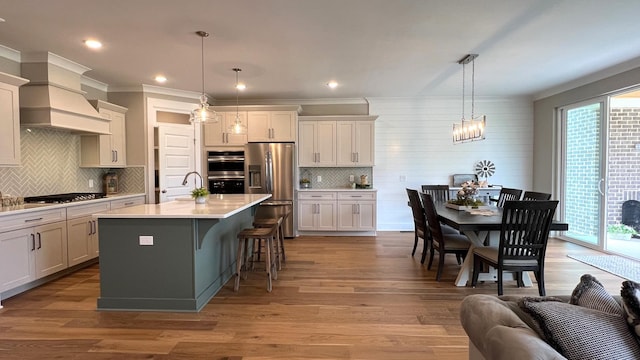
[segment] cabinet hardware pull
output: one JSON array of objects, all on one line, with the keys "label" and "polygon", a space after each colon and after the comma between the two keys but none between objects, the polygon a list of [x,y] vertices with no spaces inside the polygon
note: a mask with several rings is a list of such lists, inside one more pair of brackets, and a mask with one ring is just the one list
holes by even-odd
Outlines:
[{"label": "cabinet hardware pull", "polygon": [[89,229],[88,235],[92,235],[93,233],[93,226],[92,221],[88,221]]},{"label": "cabinet hardware pull", "polygon": [[93,220],[93,234],[96,234],[97,232],[97,225],[96,220]]},{"label": "cabinet hardware pull", "polygon": [[31,251],[35,251],[35,236],[36,235],[32,234],[31,233],[32,245]]},{"label": "cabinet hardware pull", "polygon": [[44,218],[40,217],[38,218],[30,219],[26,219],[25,222],[30,222],[39,221],[43,219]]},{"label": "cabinet hardware pull", "polygon": [[359,152],[354,153],[356,154],[356,162],[359,162]]},{"label": "cabinet hardware pull", "polygon": [[357,204],[357,214],[360,214],[360,204]]},{"label": "cabinet hardware pull", "polygon": [[128,202],[124,203],[125,206],[129,206],[134,204],[134,202]]},{"label": "cabinet hardware pull", "polygon": [[363,196],[361,195],[353,195],[350,197],[355,198],[360,198]]},{"label": "cabinet hardware pull", "polygon": [[41,235],[38,231],[37,235],[38,239],[38,245],[37,249],[41,249],[42,247]]},{"label": "cabinet hardware pull", "polygon": [[113,151],[115,152],[115,162],[118,162],[118,151],[117,150]]}]

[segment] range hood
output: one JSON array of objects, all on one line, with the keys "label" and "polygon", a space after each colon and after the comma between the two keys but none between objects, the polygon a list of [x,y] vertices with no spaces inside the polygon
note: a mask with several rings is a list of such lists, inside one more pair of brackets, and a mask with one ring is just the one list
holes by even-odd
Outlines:
[{"label": "range hood", "polygon": [[21,70],[22,76],[30,80],[27,86],[20,87],[20,121],[22,126],[35,127],[49,127],[67,130],[73,132],[95,134],[110,134],[109,121],[101,117],[97,110],[87,101],[81,88],[81,82],[82,74],[90,69],[49,52],[23,54],[22,59]]}]

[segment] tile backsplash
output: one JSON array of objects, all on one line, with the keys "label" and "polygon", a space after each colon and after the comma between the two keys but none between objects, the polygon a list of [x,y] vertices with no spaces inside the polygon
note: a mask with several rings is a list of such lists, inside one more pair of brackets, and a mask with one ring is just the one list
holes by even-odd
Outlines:
[{"label": "tile backsplash", "polygon": [[[349,176],[354,174],[354,181],[359,184],[361,175],[367,175],[369,183],[374,187],[376,187],[372,177],[372,167],[342,168],[331,168],[315,167],[313,168],[299,168],[299,178],[307,177],[311,179],[311,187],[317,189],[323,189],[346,188],[350,185]],[[321,183],[317,181],[319,175],[322,179]]]},{"label": "tile backsplash", "polygon": [[[4,194],[15,196],[31,196],[75,192],[102,192],[102,177],[110,169],[94,168],[79,168],[80,137],[69,132],[47,128],[21,128],[21,167],[0,167],[0,191]],[[139,168],[114,169],[119,176],[120,192],[144,192],[144,168]],[[94,188],[89,188],[89,179],[94,180]]]}]

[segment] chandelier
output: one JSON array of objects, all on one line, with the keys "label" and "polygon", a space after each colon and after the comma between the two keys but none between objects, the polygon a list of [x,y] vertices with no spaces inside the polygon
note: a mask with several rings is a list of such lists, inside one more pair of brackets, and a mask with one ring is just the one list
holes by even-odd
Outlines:
[{"label": "chandelier", "polygon": [[197,31],[196,34],[201,37],[201,63],[202,85],[202,93],[200,97],[200,103],[198,107],[191,112],[189,121],[193,123],[216,122],[217,120],[215,112],[211,109],[209,109],[208,98],[205,93],[204,56],[204,38],[209,36],[209,33],[202,31]]},{"label": "chandelier", "polygon": [[[486,116],[475,116],[475,60],[478,56],[478,54],[469,54],[457,62],[463,66],[462,93],[462,113],[461,122],[453,124],[453,144],[473,141],[484,140],[485,138],[485,134]],[[466,65],[472,63],[471,89],[471,113],[470,118],[466,119],[465,116],[465,73]]]},{"label": "chandelier", "polygon": [[239,68],[234,68],[232,69],[236,74],[236,82],[235,86],[236,90],[236,113],[235,120],[229,125],[228,132],[233,134],[237,134],[239,135],[247,133],[247,128],[245,124],[241,120],[239,114],[239,90],[246,88],[240,83],[238,78],[239,72],[243,70]]}]

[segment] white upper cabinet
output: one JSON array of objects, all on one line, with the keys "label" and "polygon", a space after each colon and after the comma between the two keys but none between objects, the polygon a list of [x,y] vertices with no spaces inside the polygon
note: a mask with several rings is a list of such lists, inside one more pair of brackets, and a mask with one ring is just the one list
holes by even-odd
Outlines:
[{"label": "white upper cabinet", "polygon": [[374,166],[375,142],[375,120],[378,116],[358,115],[346,115],[344,116],[300,116],[298,152],[299,166],[304,167],[341,167]]},{"label": "white upper cabinet", "polygon": [[[236,111],[232,112],[217,112],[216,115],[218,119],[218,122],[212,123],[208,122],[204,124],[204,146],[242,146],[247,143],[247,134],[235,134],[229,130],[229,127],[235,123],[236,117]],[[239,111],[237,114],[241,123],[247,126],[247,111]]]},{"label": "white upper cabinet", "polygon": [[16,166],[20,165],[20,120],[19,97],[19,86],[28,82],[28,80],[15,76],[3,73],[0,73],[0,130],[0,161],[0,166]]},{"label": "white upper cabinet", "polygon": [[336,129],[337,139],[337,155],[336,166],[373,166],[375,163],[374,157],[375,151],[375,122],[367,119],[362,121],[337,121]]},{"label": "white upper cabinet", "polygon": [[332,121],[305,121],[299,121],[299,135],[298,152],[299,166],[310,167],[335,166],[336,162],[336,123]]},{"label": "white upper cabinet", "polygon": [[293,111],[248,111],[248,142],[296,142],[296,135],[297,112]]},{"label": "white upper cabinet", "polygon": [[81,167],[126,167],[126,133],[125,114],[128,109],[117,105],[98,100],[96,101],[90,101],[97,109],[102,118],[109,121],[109,125],[110,135],[85,135],[81,136]]}]

